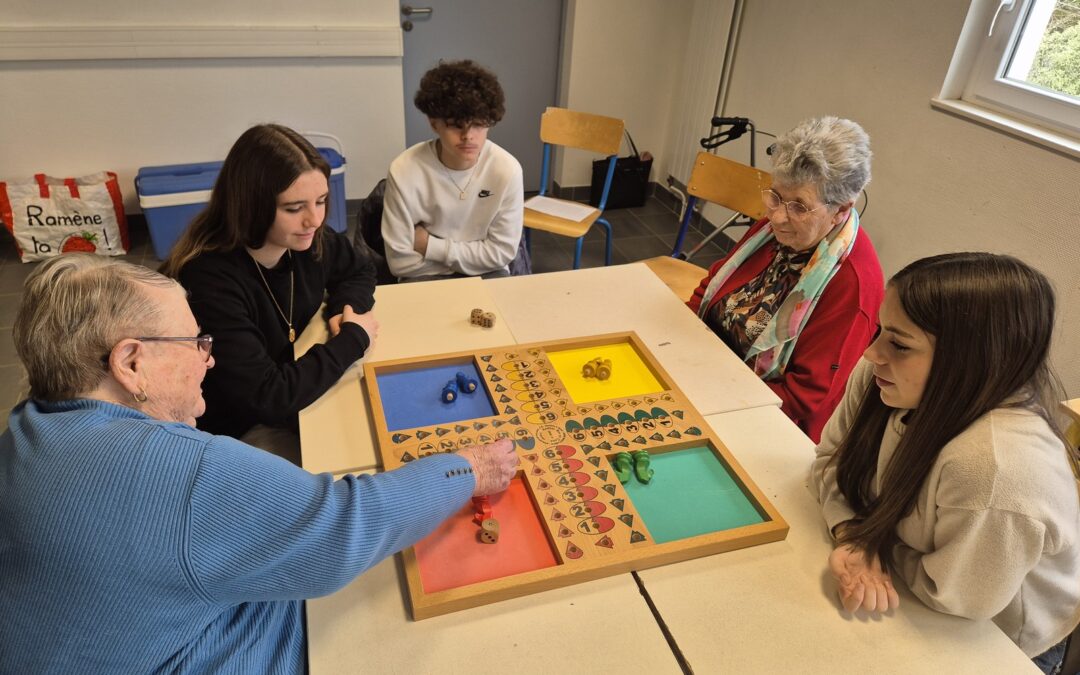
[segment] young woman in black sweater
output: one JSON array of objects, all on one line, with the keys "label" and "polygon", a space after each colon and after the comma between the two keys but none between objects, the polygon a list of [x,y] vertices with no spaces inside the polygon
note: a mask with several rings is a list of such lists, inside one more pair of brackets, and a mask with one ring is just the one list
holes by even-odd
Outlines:
[{"label": "young woman in black sweater", "polygon": [[[205,210],[191,223],[160,270],[179,281],[189,291],[189,302],[202,331],[213,336],[217,366],[209,372],[203,385],[207,411],[198,421],[198,428],[239,438],[299,463],[298,412],[324,394],[373,343],[379,327],[372,313],[376,271],[371,261],[359,259],[345,236],[326,228],[330,167],[314,147],[297,132],[282,126],[269,124],[252,127],[239,138],[229,152]],[[293,342],[315,316],[325,297],[330,339],[294,360]]]}]

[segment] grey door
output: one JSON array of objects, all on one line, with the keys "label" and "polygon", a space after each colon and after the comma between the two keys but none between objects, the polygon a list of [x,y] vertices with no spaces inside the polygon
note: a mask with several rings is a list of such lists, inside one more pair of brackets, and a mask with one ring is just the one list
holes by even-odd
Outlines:
[{"label": "grey door", "polygon": [[542,156],[539,135],[540,116],[546,107],[555,105],[563,5],[562,0],[401,0],[399,7],[430,8],[430,13],[401,14],[402,21],[411,21],[412,29],[403,32],[404,48],[403,68],[406,129],[406,141],[409,146],[433,137],[428,121],[415,107],[412,101],[423,73],[442,60],[471,59],[492,70],[500,80],[507,100],[505,117],[491,132],[489,137],[516,157],[523,166],[525,191],[538,191]]}]

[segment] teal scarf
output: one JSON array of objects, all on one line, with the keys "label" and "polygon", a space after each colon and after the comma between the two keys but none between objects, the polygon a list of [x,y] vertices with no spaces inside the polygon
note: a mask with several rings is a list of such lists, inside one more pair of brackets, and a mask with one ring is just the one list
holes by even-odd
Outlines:
[{"label": "teal scarf", "polygon": [[[744,359],[764,381],[783,375],[798,338],[826,287],[848,256],[854,244],[859,226],[858,212],[852,208],[846,221],[836,227],[820,242],[803,270],[799,280],[782,303],[765,328],[751,346]],[[771,222],[763,227],[734,252],[711,279],[704,293],[699,309],[699,316],[704,318],[716,293],[738,268],[759,249],[774,238]]]}]

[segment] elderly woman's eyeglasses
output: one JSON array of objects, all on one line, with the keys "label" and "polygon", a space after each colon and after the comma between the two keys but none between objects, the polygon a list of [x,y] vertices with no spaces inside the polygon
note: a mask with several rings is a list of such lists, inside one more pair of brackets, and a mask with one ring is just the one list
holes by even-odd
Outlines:
[{"label": "elderly woman's eyeglasses", "polygon": [[820,206],[810,209],[800,202],[796,201],[784,201],[779,194],[769,188],[761,191],[762,202],[768,211],[774,211],[778,209],[782,206],[785,208],[788,218],[795,220],[803,219],[815,211],[828,207],[831,204],[827,202]]},{"label": "elderly woman's eyeglasses", "polygon": [[211,354],[213,342],[213,338],[209,333],[194,337],[173,337],[151,336],[138,337],[134,339],[144,342],[195,342],[198,349],[202,356],[204,361],[208,362]]}]

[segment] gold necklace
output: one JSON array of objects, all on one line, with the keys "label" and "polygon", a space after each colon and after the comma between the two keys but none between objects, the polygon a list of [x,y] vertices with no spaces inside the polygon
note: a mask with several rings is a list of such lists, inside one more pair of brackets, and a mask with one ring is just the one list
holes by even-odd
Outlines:
[{"label": "gold necklace", "polygon": [[295,330],[292,323],[294,300],[294,272],[291,260],[291,251],[287,251],[290,262],[290,292],[289,313],[287,318],[275,297],[262,271],[261,266],[256,259],[252,255],[252,260],[255,265],[261,279],[275,307],[287,325],[288,329],[288,338],[290,343],[294,343],[296,338]]},{"label": "gold necklace", "polygon": [[437,142],[436,157],[439,164],[448,178],[459,192],[459,200],[465,200],[467,191],[475,174],[479,162],[479,158],[473,166],[468,179],[464,187],[460,186],[453,177],[446,165],[441,160],[440,155],[442,146],[441,141]]}]

